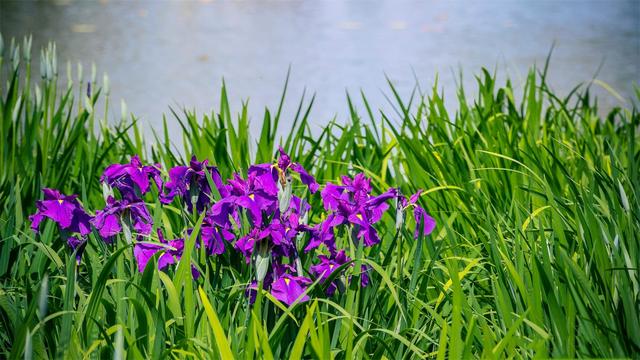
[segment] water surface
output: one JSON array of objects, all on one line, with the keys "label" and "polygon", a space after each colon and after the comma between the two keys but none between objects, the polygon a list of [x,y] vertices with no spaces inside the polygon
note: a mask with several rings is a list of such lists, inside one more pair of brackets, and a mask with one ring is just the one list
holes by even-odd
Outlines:
[{"label": "water surface", "polygon": [[[432,1],[287,1],[129,2],[111,1],[89,2],[0,2],[0,28],[5,38],[33,33],[35,50],[51,39],[57,42],[59,63],[82,61],[86,70],[94,61],[100,72],[107,72],[111,80],[112,104],[124,98],[129,108],[149,127],[156,127],[170,106],[209,111],[218,103],[220,85],[224,77],[236,109],[242,99],[249,101],[253,126],[259,125],[265,105],[274,108],[278,102],[287,70],[291,66],[290,97],[283,121],[290,121],[298,98],[304,89],[317,95],[311,120],[318,129],[333,118],[344,120],[347,114],[345,91],[356,93],[362,88],[374,106],[389,110],[383,93],[387,92],[385,73],[404,95],[408,95],[418,79],[424,89],[432,86],[436,78],[448,98],[452,99],[460,70],[464,74],[463,85],[474,86],[474,76],[484,66],[513,79],[515,86],[521,85],[527,69],[534,63],[542,64],[554,43],[555,47],[551,63],[550,83],[557,92],[566,92],[578,83],[591,80],[594,76],[610,85],[624,97],[629,97],[640,80],[640,2],[636,1]],[[617,99],[600,90],[602,106],[620,105]]]}]

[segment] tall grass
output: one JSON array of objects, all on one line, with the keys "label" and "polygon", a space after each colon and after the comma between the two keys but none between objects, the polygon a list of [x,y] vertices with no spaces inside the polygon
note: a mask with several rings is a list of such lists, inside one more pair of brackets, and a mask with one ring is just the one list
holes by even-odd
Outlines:
[{"label": "tall grass", "polygon": [[[125,114],[116,126],[105,124],[110,115],[93,109],[109,107],[108,90],[91,78],[91,91],[72,74],[67,89],[60,91],[54,45],[43,50],[40,61],[40,80],[34,82],[29,39],[1,50],[0,162],[0,357],[7,358],[233,358],[425,358],[637,357],[640,352],[640,291],[638,274],[640,257],[640,204],[636,188],[640,190],[640,116],[635,106],[613,109],[603,118],[586,85],[561,98],[545,82],[546,67],[530,71],[518,100],[510,83],[496,85],[495,76],[485,71],[477,77],[478,89],[472,100],[459,88],[456,114],[449,112],[438,89],[403,100],[390,84],[396,113],[378,113],[363,95],[346,99],[350,115],[345,123],[329,123],[319,137],[309,131],[312,99],[301,98],[295,117],[283,119],[282,107],[265,112],[259,137],[249,133],[247,105],[235,112],[230,107],[224,86],[218,109],[201,117],[190,111],[172,112],[172,120],[181,123],[183,144],[179,152],[171,142],[166,125],[145,137],[133,117]],[[330,298],[314,292],[309,302],[284,308],[266,294],[251,308],[244,293],[250,275],[233,271],[237,256],[228,253],[212,262],[196,257],[204,275],[196,282],[180,281],[181,271],[160,272],[151,266],[139,275],[129,246],[107,247],[92,235],[80,266],[50,224],[37,236],[30,231],[27,219],[44,186],[78,194],[86,207],[99,208],[104,204],[97,178],[109,163],[126,161],[131,153],[162,164],[164,169],[186,162],[192,153],[217,165],[224,178],[254,162],[272,161],[278,143],[322,181],[335,180],[340,175],[364,171],[378,190],[397,185],[406,193],[425,188],[421,202],[439,222],[431,237],[414,240],[412,232],[395,236],[394,219],[387,215],[379,228],[383,242],[357,260],[372,266],[371,286],[351,289]],[[277,138],[277,129],[290,125],[286,138]],[[160,220],[169,228],[176,220],[169,217]]]}]

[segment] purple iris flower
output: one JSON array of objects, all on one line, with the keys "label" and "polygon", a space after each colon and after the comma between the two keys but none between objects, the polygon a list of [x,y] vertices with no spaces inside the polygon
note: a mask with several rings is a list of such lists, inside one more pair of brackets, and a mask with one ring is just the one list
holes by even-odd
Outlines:
[{"label": "purple iris flower", "polygon": [[271,164],[252,165],[249,169],[247,179],[243,179],[238,175],[234,173],[234,179],[228,181],[231,187],[231,198],[227,201],[232,201],[240,208],[246,209],[251,225],[258,227],[262,227],[265,220],[263,215],[269,216],[273,216],[278,208],[278,203],[276,178],[271,170]]},{"label": "purple iris flower", "polygon": [[249,263],[251,260],[251,256],[254,250],[254,248],[257,242],[263,239],[264,236],[260,230],[254,227],[249,233],[244,236],[240,238],[235,242],[234,247],[239,251],[245,256],[246,263]]},{"label": "purple iris flower", "polygon": [[249,263],[253,254],[256,250],[257,244],[263,244],[263,246],[267,246],[274,256],[288,256],[292,254],[292,249],[293,245],[291,236],[287,236],[287,230],[279,220],[275,219],[266,228],[254,228],[246,235],[237,240],[234,245],[236,249],[240,251],[245,257],[246,262]]},{"label": "purple iris flower", "polygon": [[249,168],[247,179],[241,178],[238,174],[234,174],[233,179],[228,180],[229,186],[229,194],[224,198],[214,204],[211,210],[211,215],[214,222],[219,225],[230,227],[233,225],[230,220],[230,215],[234,220],[239,220],[238,209],[242,208],[246,210],[252,226],[259,227],[263,226],[263,214],[273,215],[278,208],[276,179],[272,174],[269,164],[261,164],[259,165],[254,165]]},{"label": "purple iris flower", "polygon": [[314,229],[300,221],[301,219],[310,208],[310,206],[300,198],[293,196],[291,202],[290,207],[284,215],[280,214],[278,208],[274,209],[269,223],[265,225],[255,226],[244,236],[239,239],[235,244],[235,248],[241,252],[245,257],[246,261],[249,262],[256,247],[261,242],[266,241],[268,248],[274,256],[288,256],[297,255],[295,248],[295,240],[298,235],[306,232],[311,233]]},{"label": "purple iris flower", "polygon": [[143,272],[151,258],[159,251],[167,250],[167,245],[163,244],[150,243],[144,242],[137,242],[134,246],[134,256],[136,260],[138,267],[139,272]]},{"label": "purple iris flower", "polygon": [[221,176],[216,167],[208,165],[208,161],[198,162],[195,156],[193,156],[189,166],[177,166],[169,170],[169,181],[165,183],[164,190],[160,197],[161,202],[165,204],[171,203],[176,196],[181,196],[189,212],[193,212],[193,203],[195,203],[197,212],[200,213],[210,204],[212,196],[210,187],[207,179],[206,172],[210,174],[214,184],[222,198],[228,196],[228,188],[223,184]]},{"label": "purple iris flower", "polygon": [[[414,218],[416,225],[414,232],[414,238],[418,238],[422,230],[422,235],[426,236],[432,233],[436,226],[436,221],[427,213],[425,209],[416,204],[419,198],[422,193],[422,190],[418,190],[415,194],[411,195],[409,199],[404,196],[399,195],[400,204],[403,211],[410,207],[413,207]],[[422,229],[420,227],[422,225]]]},{"label": "purple iris flower", "polygon": [[278,191],[276,182],[277,180],[277,176],[272,164],[256,164],[250,166],[247,172],[248,188],[257,191],[261,191],[273,197],[277,197],[277,193]]},{"label": "purple iris flower", "polygon": [[143,272],[150,259],[159,251],[163,251],[163,253],[158,260],[158,269],[161,270],[165,269],[169,265],[174,264],[181,258],[184,248],[184,238],[179,238],[167,241],[164,237],[161,230],[158,228],[157,233],[160,243],[139,242],[134,245],[134,255],[137,261],[139,271]]},{"label": "purple iris flower", "polygon": [[99,180],[109,185],[110,187],[118,189],[123,197],[132,200],[139,198],[143,194],[147,193],[150,189],[150,177],[154,181],[158,189],[162,189],[163,184],[160,172],[160,165],[156,164],[152,166],[142,164],[138,156],[134,155],[131,159],[130,163],[126,164],[113,164],[108,166]]},{"label": "purple iris flower", "polygon": [[90,224],[92,217],[86,213],[77,199],[77,195],[72,195],[68,196],[64,195],[57,190],[46,188],[42,190],[44,194],[44,200],[36,201],[37,212],[28,218],[32,222],[31,227],[37,234],[41,222],[46,218],[48,218],[57,223],[62,235],[66,240],[68,245],[72,250],[76,250],[76,259],[79,264],[86,242],[86,236],[91,232],[91,228]]},{"label": "purple iris flower", "polygon": [[333,228],[344,223],[344,217],[333,213],[330,213],[325,220],[320,223],[315,225],[312,229],[312,235],[308,245],[304,248],[305,252],[308,252],[324,244],[333,255],[336,251],[336,247]]},{"label": "purple iris flower", "polygon": [[372,189],[370,184],[370,180],[362,173],[357,173],[353,178],[353,179],[347,176],[343,176],[341,177],[343,185],[347,192],[351,194],[354,202],[358,204],[367,199]]},{"label": "purple iris flower", "polygon": [[[263,281],[263,289],[269,290],[276,279],[280,279],[282,277],[286,274],[290,274],[296,272],[295,268],[288,264],[282,264],[276,261],[275,261],[270,264],[272,265],[268,272],[267,272]],[[255,299],[257,294],[258,282],[254,279],[249,285],[246,290],[246,294],[249,298],[251,304],[255,303]]]},{"label": "purple iris flower", "polygon": [[369,274],[369,273],[371,270],[369,266],[365,265],[361,265],[361,271],[360,275],[361,279],[361,287],[367,287],[370,281]]},{"label": "purple iris flower", "polygon": [[284,187],[285,179],[288,168],[299,174],[301,182],[306,185],[309,189],[311,193],[315,193],[319,189],[319,185],[314,177],[309,174],[300,164],[295,162],[291,162],[290,156],[286,153],[282,147],[279,147],[278,151],[279,151],[278,167],[280,180]]},{"label": "purple iris flower", "polygon": [[288,274],[283,274],[274,280],[271,286],[271,294],[277,299],[285,304],[290,305],[296,301],[301,302],[309,301],[309,296],[305,294],[308,285],[312,283],[312,281],[306,277],[296,276]]},{"label": "purple iris flower", "polygon": [[236,202],[236,198],[233,196],[228,196],[220,200],[215,203],[208,212],[205,221],[217,225],[226,229],[231,229],[240,224],[240,217],[238,211],[238,206]]},{"label": "purple iris flower", "polygon": [[224,253],[225,248],[224,241],[230,242],[235,238],[235,234],[231,231],[231,227],[225,225],[223,226],[218,225],[211,216],[207,216],[204,220],[200,232],[201,238],[204,245],[210,255],[215,254],[220,254]]},{"label": "purple iris flower", "polygon": [[[320,255],[318,256],[320,263],[310,266],[310,272],[320,279],[324,283],[331,275],[334,271],[342,265],[350,261],[350,260],[346,255],[344,250],[341,250],[334,255],[335,256],[328,257],[324,255]],[[334,280],[327,289],[327,295],[332,296],[337,288],[338,288]]]},{"label": "purple iris flower", "polygon": [[127,199],[117,200],[110,196],[107,199],[107,205],[103,210],[97,211],[96,216],[92,219],[92,223],[98,231],[100,235],[106,242],[111,243],[114,236],[123,231],[123,224],[129,228],[133,227],[133,230],[142,235],[150,235],[153,224],[153,220],[144,202],[139,200],[137,201],[131,201]]},{"label": "purple iris flower", "polygon": [[59,225],[60,229],[70,233],[78,233],[84,236],[88,235],[91,231],[90,223],[91,218],[82,207],[77,199],[78,195],[72,195],[68,196],[64,195],[57,190],[46,188],[42,190],[44,194],[44,200],[36,201],[37,212],[29,217],[30,221],[32,222],[31,227],[35,232],[38,232],[40,223],[47,217]]},{"label": "purple iris flower", "polygon": [[380,220],[383,214],[388,208],[387,201],[397,197],[397,191],[393,188],[378,196],[370,196],[371,189],[370,180],[360,173],[356,175],[353,179],[346,176],[341,177],[343,185],[328,183],[321,192],[321,196],[324,206],[330,213],[324,221],[315,229],[314,236],[305,250],[308,251],[322,244],[326,245],[332,253],[335,246],[333,242],[333,228],[340,225],[353,225],[354,241],[363,241],[365,246],[371,246],[381,241],[373,225]]},{"label": "purple iris flower", "polygon": [[[159,251],[163,252],[158,259],[158,269],[162,270],[176,263],[180,260],[184,250],[184,238],[178,238],[171,240],[166,240],[163,235],[161,230],[158,228],[157,233],[160,243],[138,242],[134,245],[134,256],[137,262],[139,271],[143,272],[151,258]],[[195,280],[201,275],[192,264],[192,274]]]},{"label": "purple iris flower", "polygon": [[72,251],[76,251],[76,260],[77,264],[80,264],[82,255],[87,244],[87,240],[85,237],[74,235],[67,237],[67,244],[71,249]]}]

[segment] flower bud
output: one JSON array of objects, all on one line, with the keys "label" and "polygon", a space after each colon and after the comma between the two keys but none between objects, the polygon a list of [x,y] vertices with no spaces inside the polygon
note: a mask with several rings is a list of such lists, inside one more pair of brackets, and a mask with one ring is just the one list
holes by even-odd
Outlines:
[{"label": "flower bud", "polygon": [[103,197],[106,203],[109,197],[113,197],[114,195],[113,189],[105,182],[102,183]]},{"label": "flower bud", "polygon": [[281,213],[284,213],[289,207],[291,201],[292,193],[292,181],[290,176],[286,174],[285,181],[286,183],[284,189],[280,181],[277,182],[278,190],[278,197],[279,209]]},{"label": "flower bud", "polygon": [[262,282],[266,276],[269,266],[270,259],[271,255],[269,250],[269,246],[267,241],[261,241],[257,244],[257,249],[255,257],[256,279],[258,282]]}]

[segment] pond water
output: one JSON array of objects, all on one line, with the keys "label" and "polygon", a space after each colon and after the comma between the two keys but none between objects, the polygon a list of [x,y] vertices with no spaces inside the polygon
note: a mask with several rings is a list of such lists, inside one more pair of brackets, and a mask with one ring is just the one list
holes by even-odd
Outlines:
[{"label": "pond water", "polygon": [[[461,70],[463,84],[475,90],[474,77],[484,66],[512,79],[515,86],[521,85],[527,70],[534,63],[541,65],[555,43],[549,76],[552,87],[563,94],[577,84],[597,77],[628,99],[640,80],[640,1],[438,1],[294,1],[130,2],[118,1],[82,2],[0,2],[0,28],[5,39],[33,34],[34,50],[51,40],[57,42],[59,63],[82,62],[87,70],[94,61],[100,73],[107,72],[111,81],[112,104],[125,98],[129,109],[149,127],[156,127],[170,107],[184,106],[202,113],[217,106],[222,78],[226,81],[236,111],[242,99],[249,100],[253,128],[259,126],[265,106],[276,108],[288,68],[292,70],[284,121],[290,121],[298,99],[304,89],[317,95],[311,118],[314,128],[319,128],[333,118],[344,120],[348,114],[345,91],[356,94],[362,89],[374,106],[388,111],[386,75],[406,97],[418,79],[423,89],[431,87],[437,76],[439,85],[452,101]],[[600,87],[601,103],[605,108],[622,103]],[[175,121],[171,121],[171,129],[177,128]]]}]

